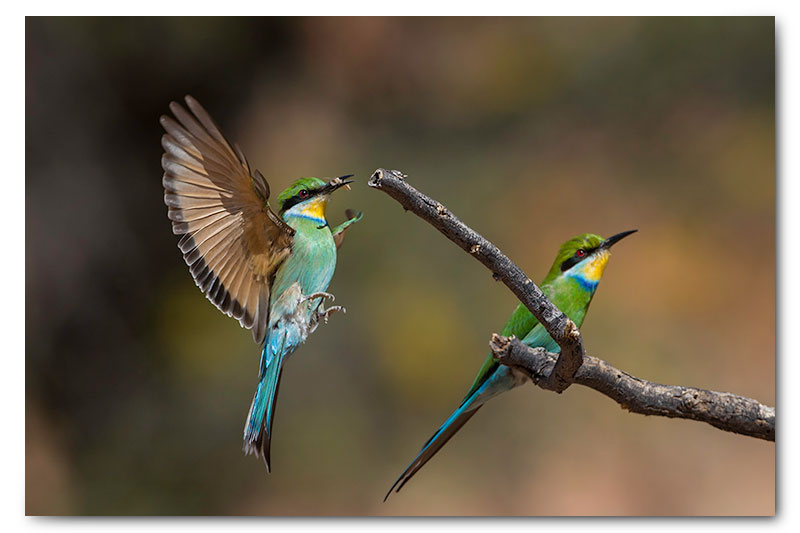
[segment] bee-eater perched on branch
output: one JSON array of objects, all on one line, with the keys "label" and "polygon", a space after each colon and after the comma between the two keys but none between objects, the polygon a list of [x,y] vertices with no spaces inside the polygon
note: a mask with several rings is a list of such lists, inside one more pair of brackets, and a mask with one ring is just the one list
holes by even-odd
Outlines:
[{"label": "bee-eater perched on branch", "polygon": [[[582,324],[591,301],[610,257],[610,248],[620,240],[636,231],[632,230],[617,234],[607,239],[593,234],[583,234],[573,238],[562,245],[552,266],[540,287],[554,305],[567,315],[579,328]],[[390,488],[384,500],[394,491],[398,492],[488,400],[528,381],[528,376],[510,367],[497,363],[490,352],[461,404],[425,444],[411,463]],[[510,317],[501,332],[503,336],[515,336],[530,347],[541,347],[550,352],[559,353],[560,347],[524,305],[519,304]]]},{"label": "bee-eater perched on branch", "polygon": [[323,299],[334,297],[325,292],[335,270],[337,251],[346,229],[361,218],[361,214],[347,211],[348,220],[331,230],[326,218],[326,207],[331,193],[353,181],[342,175],[327,182],[317,178],[301,178],[277,196],[277,213],[269,206],[270,186],[258,170],[252,172],[242,152],[228,142],[208,113],[192,97],[186,96],[188,110],[174,101],[169,106],[176,119],[163,115],[160,121],[166,133],[162,137],[165,198],[174,233],[181,236],[178,245],[197,285],[211,302],[222,312],[237,319],[244,328],[251,329],[255,342],[264,344],[261,354],[258,385],[244,430],[244,451],[261,457],[270,471],[270,446],[277,393],[285,361],[318,325],[340,307],[322,308]]}]

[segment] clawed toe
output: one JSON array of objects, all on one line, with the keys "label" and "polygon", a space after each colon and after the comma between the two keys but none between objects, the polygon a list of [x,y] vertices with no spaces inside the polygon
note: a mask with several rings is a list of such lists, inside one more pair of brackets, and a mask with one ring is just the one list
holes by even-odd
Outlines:
[{"label": "clawed toe", "polygon": [[333,306],[323,311],[318,313],[318,317],[322,319],[327,325],[329,316],[334,313],[339,312],[346,313],[346,309],[341,306]]},{"label": "clawed toe", "polygon": [[323,300],[328,299],[332,302],[335,301],[335,297],[333,294],[325,292],[316,292],[304,297],[302,300],[303,302],[313,300],[318,298]]}]

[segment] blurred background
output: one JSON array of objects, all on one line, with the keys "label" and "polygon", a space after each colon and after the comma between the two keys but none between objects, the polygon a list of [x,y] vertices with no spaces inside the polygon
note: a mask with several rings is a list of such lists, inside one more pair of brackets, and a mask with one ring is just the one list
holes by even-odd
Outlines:
[{"label": "blurred background", "polygon": [[[376,167],[396,168],[502,249],[537,281],[545,275],[561,242],[580,232],[610,234],[637,227],[640,232],[617,247],[582,330],[588,351],[641,378],[734,392],[774,405],[775,119],[774,18],[641,19],[311,18],[26,18],[26,510],[28,514],[443,515],[665,515],[772,514],[775,506],[775,445],[694,422],[629,414],[595,391],[575,386],[560,396],[526,385],[491,402],[398,494],[381,503],[386,490],[465,393],[516,300],[487,270],[384,194],[368,189],[365,182]],[[353,192],[337,194],[328,209],[332,223],[339,223],[347,206],[365,211],[365,219],[348,233],[330,289],[348,310],[320,328],[288,363],[283,379],[272,447],[273,473],[241,451],[241,432],[257,378],[258,350],[247,331],[215,309],[196,288],[178,251],[163,201],[159,116],[186,93],[197,97],[278,192],[297,177],[357,174]],[[580,458],[564,468],[564,456]]]}]

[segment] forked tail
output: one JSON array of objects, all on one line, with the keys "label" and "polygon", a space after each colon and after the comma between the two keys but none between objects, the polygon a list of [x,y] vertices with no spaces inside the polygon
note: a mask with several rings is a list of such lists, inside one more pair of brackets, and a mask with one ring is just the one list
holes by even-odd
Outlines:
[{"label": "forked tail", "polygon": [[244,454],[251,454],[262,457],[269,473],[270,469],[270,447],[277,395],[282,374],[282,370],[285,354],[285,334],[270,335],[265,345],[261,358],[259,381],[250,409],[244,431]]}]

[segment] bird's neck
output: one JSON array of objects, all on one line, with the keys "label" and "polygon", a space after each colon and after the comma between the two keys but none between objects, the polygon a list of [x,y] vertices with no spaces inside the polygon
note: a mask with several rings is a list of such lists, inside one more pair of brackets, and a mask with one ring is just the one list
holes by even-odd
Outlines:
[{"label": "bird's neck", "polygon": [[328,199],[327,196],[320,196],[295,205],[283,213],[284,220],[291,226],[295,227],[296,223],[306,220],[316,224],[318,226],[323,226],[328,225],[325,216],[327,203]]},{"label": "bird's neck", "polygon": [[560,276],[548,284],[542,286],[542,289],[555,306],[563,312],[580,328],[597,286],[596,284],[588,288],[575,278],[564,276]]},{"label": "bird's neck", "polygon": [[607,250],[603,250],[594,254],[589,258],[576,265],[562,274],[562,277],[573,280],[584,290],[593,293],[596,289],[607,265],[610,255]]},{"label": "bird's neck", "polygon": [[544,289],[555,305],[566,314],[579,328],[582,323],[606,266],[609,258],[608,251],[596,255],[549,281]]}]

